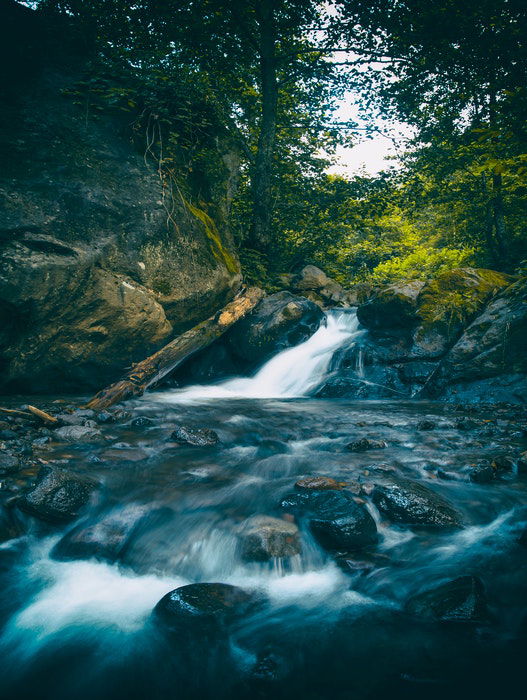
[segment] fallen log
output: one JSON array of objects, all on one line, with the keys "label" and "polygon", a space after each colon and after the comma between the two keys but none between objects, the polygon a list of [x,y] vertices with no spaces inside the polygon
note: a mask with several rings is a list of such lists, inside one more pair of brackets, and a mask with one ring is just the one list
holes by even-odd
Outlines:
[{"label": "fallen log", "polygon": [[27,409],[30,413],[44,421],[45,423],[57,425],[60,422],[57,418],[38,408],[31,405],[27,405]]},{"label": "fallen log", "polygon": [[252,310],[265,294],[261,289],[253,287],[247,289],[213,316],[177,337],[154,354],[135,365],[125,377],[96,394],[85,406],[90,409],[101,410],[132,397],[142,395],[150,386],[154,385],[192,355],[206,347],[228,330],[228,328]]}]

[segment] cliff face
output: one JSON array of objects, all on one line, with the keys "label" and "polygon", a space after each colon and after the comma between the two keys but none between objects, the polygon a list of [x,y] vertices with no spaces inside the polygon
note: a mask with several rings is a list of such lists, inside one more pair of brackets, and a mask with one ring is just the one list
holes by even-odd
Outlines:
[{"label": "cliff face", "polygon": [[30,11],[11,5],[11,13],[3,24],[14,67],[18,53],[26,52],[25,68],[15,76],[4,73],[3,96],[0,112],[0,211],[0,389],[32,391],[92,390],[116,378],[123,370],[177,333],[205,318],[231,298],[240,284],[239,265],[224,219],[236,175],[236,155],[224,147],[222,154],[225,172],[213,215],[179,195],[167,195],[155,166],[132,141],[131,114],[92,113],[66,95],[82,72],[82,60],[77,56],[48,59],[49,38]]}]

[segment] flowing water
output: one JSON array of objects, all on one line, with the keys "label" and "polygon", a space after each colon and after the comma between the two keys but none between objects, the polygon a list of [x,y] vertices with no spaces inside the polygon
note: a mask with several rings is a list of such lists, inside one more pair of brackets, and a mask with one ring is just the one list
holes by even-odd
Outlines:
[{"label": "flowing water", "polygon": [[[513,469],[488,485],[469,482],[467,467],[487,457],[525,450],[525,435],[508,413],[477,412],[476,426],[467,430],[453,406],[421,402],[358,402],[309,398],[322,380],[336,348],[353,342],[360,332],[354,313],[337,312],[308,341],[273,358],[252,377],[150,394],[129,405],[134,417],[147,415],[153,423],[135,428],[130,422],[100,426],[107,441],[94,446],[51,443],[42,454],[47,462],[98,478],[103,486],[83,518],[90,525],[108,514],[146,506],[156,514],[133,537],[117,563],[93,559],[57,561],[52,550],[68,528],[52,528],[26,516],[29,534],[0,547],[0,612],[3,628],[0,639],[0,698],[106,699],[111,700],[149,698],[444,698],[493,698],[522,682],[526,645],[526,549],[518,541],[526,522],[526,477]],[[305,475],[333,476],[366,502],[379,527],[379,543],[359,553],[336,556],[320,547],[305,523],[301,522],[302,554],[263,563],[242,561],[235,532],[239,523],[256,513],[280,517],[279,501]],[[190,582],[225,582],[261,592],[268,603],[239,621],[221,641],[167,636],[152,615],[153,606],[170,590]],[[463,527],[455,531],[433,531],[389,523],[369,499],[372,484],[387,475],[387,469],[422,483],[443,496],[462,514]],[[408,596],[467,573],[482,577],[490,609],[486,622],[449,624],[420,620],[403,611]],[[168,438],[177,425],[213,428],[222,441],[215,447],[176,447]],[[385,440],[388,447],[355,454],[344,449],[348,442],[364,437]],[[423,431],[416,427],[424,418],[436,422],[435,430]]]}]

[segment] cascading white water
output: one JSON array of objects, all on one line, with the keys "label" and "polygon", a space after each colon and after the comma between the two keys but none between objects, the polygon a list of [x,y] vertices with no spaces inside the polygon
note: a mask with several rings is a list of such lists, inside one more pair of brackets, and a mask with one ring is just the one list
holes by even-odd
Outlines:
[{"label": "cascading white water", "polygon": [[326,316],[326,322],[306,341],[296,346],[283,351],[273,357],[252,377],[231,379],[215,385],[195,385],[183,389],[157,394],[154,399],[169,402],[191,402],[215,398],[290,398],[306,396],[323,381],[334,353],[340,346],[351,343],[361,332],[355,311],[330,311]]}]

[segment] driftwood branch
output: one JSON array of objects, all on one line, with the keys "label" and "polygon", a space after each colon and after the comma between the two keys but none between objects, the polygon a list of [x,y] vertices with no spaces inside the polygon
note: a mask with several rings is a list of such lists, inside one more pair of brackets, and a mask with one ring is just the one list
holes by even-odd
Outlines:
[{"label": "driftwood branch", "polygon": [[209,345],[237,321],[250,312],[263,297],[264,293],[261,289],[254,287],[245,291],[213,316],[177,337],[153,355],[134,365],[131,371],[120,380],[99,392],[85,405],[89,408],[99,410],[107,408],[119,402],[142,394],[151,386],[158,382],[193,354]]},{"label": "driftwood branch", "polygon": [[59,423],[59,420],[53,416],[31,405],[27,405],[27,411],[15,409],[8,409],[0,406],[0,413],[23,418],[28,420],[32,420],[36,417],[40,419],[46,423],[55,425]]}]

